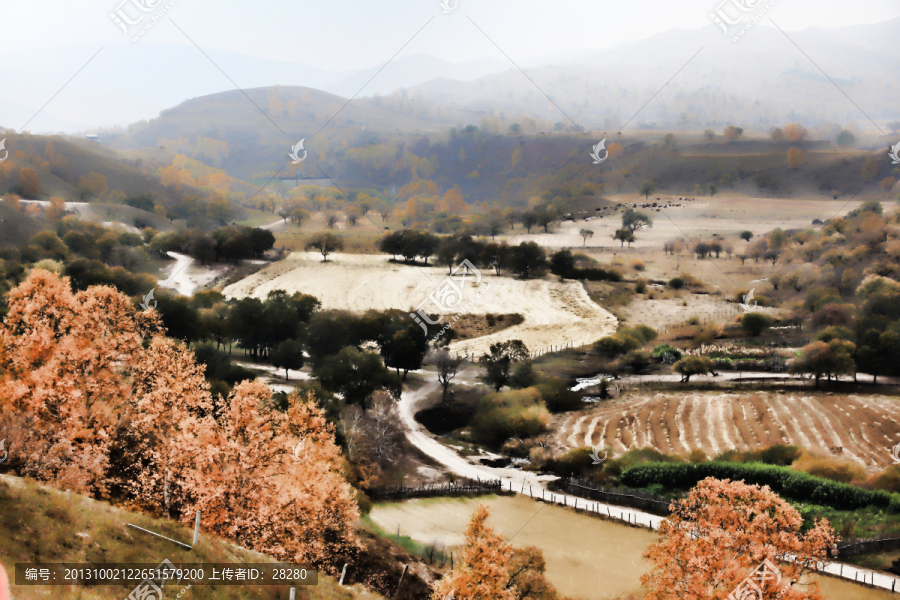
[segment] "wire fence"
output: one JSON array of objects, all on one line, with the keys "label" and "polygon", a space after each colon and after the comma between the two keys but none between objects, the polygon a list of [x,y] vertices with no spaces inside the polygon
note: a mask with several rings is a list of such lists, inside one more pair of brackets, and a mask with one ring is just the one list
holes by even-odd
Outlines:
[{"label": "wire fence", "polygon": [[376,500],[393,500],[441,496],[453,496],[476,495],[496,493],[502,489],[502,480],[477,481],[467,480],[455,482],[437,483],[427,483],[414,486],[406,486],[401,483],[395,486],[381,486],[365,491],[369,497]]},{"label": "wire fence", "polygon": [[632,490],[597,485],[579,478],[569,478],[566,484],[568,491],[574,495],[576,494],[607,503],[647,510],[666,515],[670,513],[669,507],[672,500],[660,495]]}]

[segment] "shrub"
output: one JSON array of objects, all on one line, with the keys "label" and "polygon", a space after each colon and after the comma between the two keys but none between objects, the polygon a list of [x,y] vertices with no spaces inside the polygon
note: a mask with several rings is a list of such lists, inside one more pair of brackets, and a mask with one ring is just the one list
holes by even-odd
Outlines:
[{"label": "shrub", "polygon": [[798,446],[782,444],[776,444],[757,452],[759,459],[763,463],[781,466],[790,466],[801,454],[801,450]]},{"label": "shrub", "polygon": [[578,476],[593,466],[596,466],[591,455],[593,448],[582,447],[571,449],[562,456],[557,458],[552,458],[546,463],[545,468],[554,474],[560,477]]},{"label": "shrub", "polygon": [[638,259],[633,259],[629,264],[633,270],[638,271],[644,271],[646,267],[644,262]]},{"label": "shrub", "polygon": [[841,339],[850,341],[854,343],[856,342],[856,336],[854,332],[846,327],[838,326],[831,326],[819,331],[813,339],[827,343],[834,339]]},{"label": "shrub", "polygon": [[557,377],[551,377],[546,381],[536,386],[536,388],[548,409],[552,412],[556,413],[579,409],[584,407],[580,394],[572,391],[567,387],[564,381]]},{"label": "shrub", "polygon": [[763,313],[754,311],[744,314],[741,318],[741,326],[744,331],[755,337],[759,336],[763,331],[771,326],[772,322],[772,318]]},{"label": "shrub", "polygon": [[707,455],[703,449],[699,448],[695,448],[689,453],[688,457],[688,461],[695,464],[698,463],[706,462],[709,460]]},{"label": "shrub", "polygon": [[900,492],[900,465],[895,465],[890,466],[872,478],[869,483],[872,488],[878,490],[884,490],[890,492]]},{"label": "shrub", "polygon": [[640,341],[633,337],[617,334],[615,335],[602,338],[594,343],[593,347],[594,351],[603,356],[610,358],[615,358],[641,346]]},{"label": "shrub", "polygon": [[639,278],[635,285],[635,292],[641,294],[645,293],[647,286],[647,282],[644,278]]},{"label": "shrub", "polygon": [[684,282],[682,278],[678,277],[671,278],[668,283],[668,286],[676,290],[680,289],[684,287]]},{"label": "shrub", "polygon": [[642,344],[651,341],[657,337],[656,331],[652,328],[643,324],[638,324],[632,327],[622,329],[622,334],[631,335],[640,340]]},{"label": "shrub", "polygon": [[365,515],[369,514],[373,506],[373,504],[370,499],[362,490],[356,489],[355,493],[357,505],[361,514]]},{"label": "shrub", "polygon": [[630,468],[636,465],[648,463],[654,464],[667,463],[676,463],[681,462],[681,458],[674,456],[665,454],[652,447],[631,449],[618,458],[610,459],[605,462],[603,471],[612,476],[617,477]]},{"label": "shrub", "polygon": [[865,472],[855,461],[837,459],[833,457],[818,456],[810,453],[803,453],[792,465],[793,469],[815,476],[844,483],[849,483],[854,480],[862,480],[865,476]]},{"label": "shrub", "polygon": [[498,447],[509,438],[515,437],[526,438],[536,435],[544,430],[549,420],[549,414],[538,390],[533,387],[520,390],[514,390],[489,394],[481,398],[471,424],[474,437],[480,442],[493,447]]},{"label": "shrub", "polygon": [[702,287],[705,285],[704,282],[689,273],[684,273],[680,276],[685,286],[698,287]]},{"label": "shrub", "polygon": [[900,501],[884,491],[872,491],[794,470],[788,467],[751,463],[744,464],[714,461],[697,464],[684,463],[680,464],[650,463],[632,466],[622,472],[620,480],[623,485],[636,488],[644,488],[655,483],[661,483],[670,489],[688,490],[707,477],[713,477],[717,479],[742,480],[748,484],[767,485],[776,493],[789,499],[826,506],[839,510],[854,510],[872,506],[887,508],[893,512],[900,512]]},{"label": "shrub", "polygon": [[663,359],[664,355],[669,354],[677,361],[683,357],[683,353],[678,349],[673,347],[667,343],[656,345],[651,354],[654,358]]},{"label": "shrub", "polygon": [[841,326],[849,324],[851,320],[850,309],[851,305],[836,303],[828,303],[815,311],[812,317],[812,321],[815,326]]},{"label": "shrub", "polygon": [[538,376],[534,369],[531,361],[527,360],[517,364],[509,380],[509,387],[513,389],[521,389],[534,386],[538,381]]},{"label": "shrub", "polygon": [[635,373],[642,373],[651,364],[647,354],[638,350],[633,350],[635,351],[628,352],[621,361],[621,365],[630,367]]}]

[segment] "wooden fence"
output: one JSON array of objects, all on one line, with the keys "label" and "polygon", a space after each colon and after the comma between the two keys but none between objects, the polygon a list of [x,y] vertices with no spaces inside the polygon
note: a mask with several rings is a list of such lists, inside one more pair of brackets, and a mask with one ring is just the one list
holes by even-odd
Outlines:
[{"label": "wooden fence", "polygon": [[888,552],[900,549],[900,538],[895,534],[891,535],[884,535],[871,538],[849,540],[837,545],[838,556],[853,556],[875,552]]},{"label": "wooden fence", "polygon": [[496,493],[502,489],[502,482],[498,480],[478,481],[467,480],[456,482],[422,484],[417,486],[406,486],[402,484],[395,486],[384,486],[371,489],[366,491],[367,495],[374,500],[395,500],[424,497],[443,496],[475,495]]},{"label": "wooden fence", "polygon": [[583,479],[569,478],[566,484],[568,491],[574,495],[579,495],[602,501],[609,504],[613,504],[646,510],[666,515],[670,514],[669,507],[672,500],[658,495],[625,489],[593,485]]}]

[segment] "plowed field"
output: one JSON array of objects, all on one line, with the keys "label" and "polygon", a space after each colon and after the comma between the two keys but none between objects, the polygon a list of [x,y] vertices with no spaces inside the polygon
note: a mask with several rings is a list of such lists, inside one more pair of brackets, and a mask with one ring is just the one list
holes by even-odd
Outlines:
[{"label": "plowed field", "polygon": [[685,395],[660,393],[652,395],[629,395],[615,401],[605,402],[596,408],[555,416],[551,426],[551,444],[561,450],[582,446],[609,446],[616,455],[633,448],[653,447],[665,453],[686,454],[694,448],[702,448],[710,457],[731,449],[745,450],[762,448],[777,443],[796,444],[814,451],[854,460],[869,471],[880,470],[893,463],[890,449],[900,441],[900,401],[886,396],[843,396],[827,394],[739,393],[692,393]]}]

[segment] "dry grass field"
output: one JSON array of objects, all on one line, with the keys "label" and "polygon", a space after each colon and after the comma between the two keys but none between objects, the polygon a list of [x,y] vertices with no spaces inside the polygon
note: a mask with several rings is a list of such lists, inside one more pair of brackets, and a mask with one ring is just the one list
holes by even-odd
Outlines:
[{"label": "dry grass field", "polygon": [[702,448],[710,457],[729,449],[752,450],[779,443],[796,444],[818,453],[833,454],[832,448],[843,448],[838,457],[856,461],[867,471],[874,472],[892,464],[890,449],[900,441],[900,402],[888,396],[844,396],[832,394],[754,392],[748,393],[691,392],[687,394],[659,393],[645,395],[629,394],[595,408],[555,416],[551,426],[551,444],[561,450],[582,446],[608,446],[617,455],[633,448],[653,447],[665,453],[686,454],[695,448]]},{"label": "dry grass field", "polygon": [[[510,243],[517,244],[523,241],[534,241],[548,249],[567,248],[587,254],[602,263],[614,263],[630,280],[639,276],[649,279],[666,280],[687,272],[706,283],[711,292],[718,291],[729,296],[738,290],[754,287],[754,280],[768,277],[782,268],[782,261],[775,265],[762,261],[756,263],[749,259],[744,265],[735,257],[730,258],[724,253],[717,259],[693,259],[686,250],[679,256],[668,256],[663,253],[663,243],[676,237],[688,240],[709,239],[714,233],[723,236],[723,241],[733,247],[735,255],[741,253],[748,244],[737,237],[741,231],[748,230],[758,236],[779,227],[786,230],[813,228],[812,219],[827,220],[839,212],[843,214],[857,207],[861,202],[855,200],[845,204],[845,200],[762,198],[721,194],[714,197],[697,197],[693,202],[681,202],[682,207],[662,209],[659,213],[652,209],[639,209],[653,218],[653,226],[636,231],[636,240],[629,248],[612,239],[615,230],[621,228],[621,210],[610,215],[585,221],[563,221],[547,235],[535,227],[530,235],[520,228],[504,236]],[[609,197],[613,202],[638,203],[646,202],[642,197],[632,194]],[[628,266],[633,258],[645,262],[646,269],[638,273]],[[580,229],[590,229],[595,234],[585,241],[579,234]],[[651,195],[650,202],[655,202],[658,196],[665,203],[667,196],[658,192]],[[668,199],[679,204],[678,196]]]},{"label": "dry grass field", "polygon": [[[334,254],[323,264],[320,255],[309,253],[292,253],[289,257],[223,290],[226,297],[265,297],[271,290],[282,289],[290,293],[298,291],[316,296],[326,309],[343,309],[355,311],[393,309],[414,310],[445,277],[446,267],[421,267],[388,262],[388,257],[381,255]],[[477,314],[520,314],[524,319],[523,323],[480,338],[455,342],[451,347],[452,352],[482,354],[494,342],[518,339],[535,351],[554,345],[590,343],[616,330],[616,318],[592,302],[580,283],[541,279],[521,280],[482,271],[481,284],[464,291],[464,301],[458,312]],[[476,298],[473,306],[464,308],[469,301]],[[426,310],[434,310],[430,304],[422,306]]]}]

